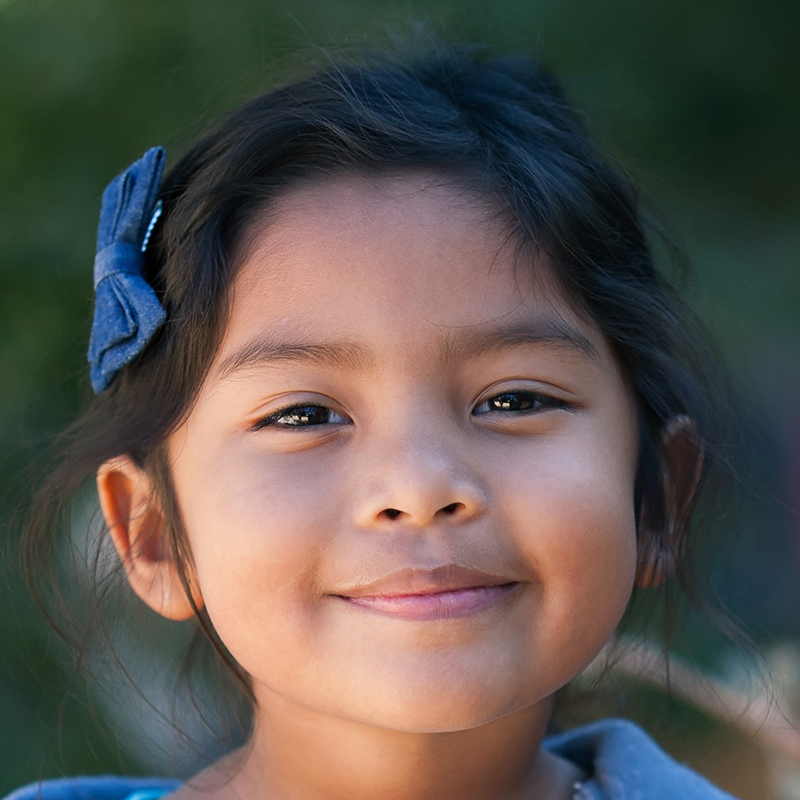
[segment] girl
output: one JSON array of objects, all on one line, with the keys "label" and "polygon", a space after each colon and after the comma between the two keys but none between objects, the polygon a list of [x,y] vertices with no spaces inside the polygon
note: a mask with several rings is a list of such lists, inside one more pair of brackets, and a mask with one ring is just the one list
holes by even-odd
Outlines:
[{"label": "girl", "polygon": [[715,452],[712,383],[692,317],[654,266],[634,191],[592,143],[553,77],[535,61],[442,50],[408,60],[335,65],[252,100],[191,148],[161,180],[165,152],[155,147],[113,182],[104,194],[94,275],[96,302],[89,352],[94,399],[76,426],[32,520],[31,552],[38,551],[56,508],[95,473],[103,517],[133,591],[152,609],[170,620],[194,620],[238,682],[253,712],[247,743],[188,782],[107,778],[49,782],[20,790],[13,798],[82,797],[121,800],[174,794],[175,800],[361,799],[560,800],[567,798],[723,798],[722,792],[671,760],[636,726],[614,719],[545,739],[555,693],[587,666],[614,634],[635,588],[651,588],[680,575],[687,558],[689,519]]}]

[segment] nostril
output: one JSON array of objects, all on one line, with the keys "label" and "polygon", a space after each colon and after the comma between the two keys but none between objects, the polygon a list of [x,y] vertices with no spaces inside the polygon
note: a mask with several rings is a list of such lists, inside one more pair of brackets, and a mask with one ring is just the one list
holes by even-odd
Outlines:
[{"label": "nostril", "polygon": [[[463,504],[459,502],[455,502],[441,508],[440,511],[448,515],[454,514]],[[395,519],[403,513],[401,510],[394,508],[386,508],[381,512],[390,519]]]}]

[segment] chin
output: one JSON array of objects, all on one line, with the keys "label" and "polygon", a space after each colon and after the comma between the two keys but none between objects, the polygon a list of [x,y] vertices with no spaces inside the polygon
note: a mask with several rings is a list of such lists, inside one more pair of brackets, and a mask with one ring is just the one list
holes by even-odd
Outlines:
[{"label": "chin", "polygon": [[348,713],[342,714],[365,724],[403,732],[426,733],[453,732],[477,728],[507,714],[517,711],[542,699],[531,692],[529,697],[516,686],[514,681],[507,681],[496,675],[476,681],[473,676],[461,676],[442,673],[432,682],[423,677],[399,682],[388,681],[362,688],[358,702],[349,704]]}]

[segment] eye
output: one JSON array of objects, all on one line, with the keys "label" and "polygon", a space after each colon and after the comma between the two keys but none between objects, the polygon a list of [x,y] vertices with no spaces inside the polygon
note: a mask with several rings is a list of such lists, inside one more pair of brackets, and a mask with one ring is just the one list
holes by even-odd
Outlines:
[{"label": "eye", "polygon": [[522,415],[535,413],[553,409],[570,409],[569,404],[559,399],[537,392],[519,390],[504,392],[482,402],[472,411],[473,415],[481,415],[485,413],[499,413],[511,415]]},{"label": "eye", "polygon": [[347,423],[347,419],[329,407],[315,404],[299,404],[282,408],[259,420],[252,426],[251,430],[261,430],[268,427],[277,428],[307,428],[323,426],[327,424],[336,424]]}]

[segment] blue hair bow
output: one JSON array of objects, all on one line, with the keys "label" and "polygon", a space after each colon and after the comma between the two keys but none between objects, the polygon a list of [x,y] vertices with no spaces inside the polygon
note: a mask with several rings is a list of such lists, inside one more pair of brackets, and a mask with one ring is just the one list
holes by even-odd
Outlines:
[{"label": "blue hair bow", "polygon": [[95,393],[100,393],[109,387],[119,371],[142,351],[166,318],[166,313],[152,288],[143,277],[144,252],[150,235],[161,211],[161,205],[156,203],[166,156],[164,148],[153,147],[110,183],[103,194],[94,267],[95,308],[88,353],[91,381]]}]

